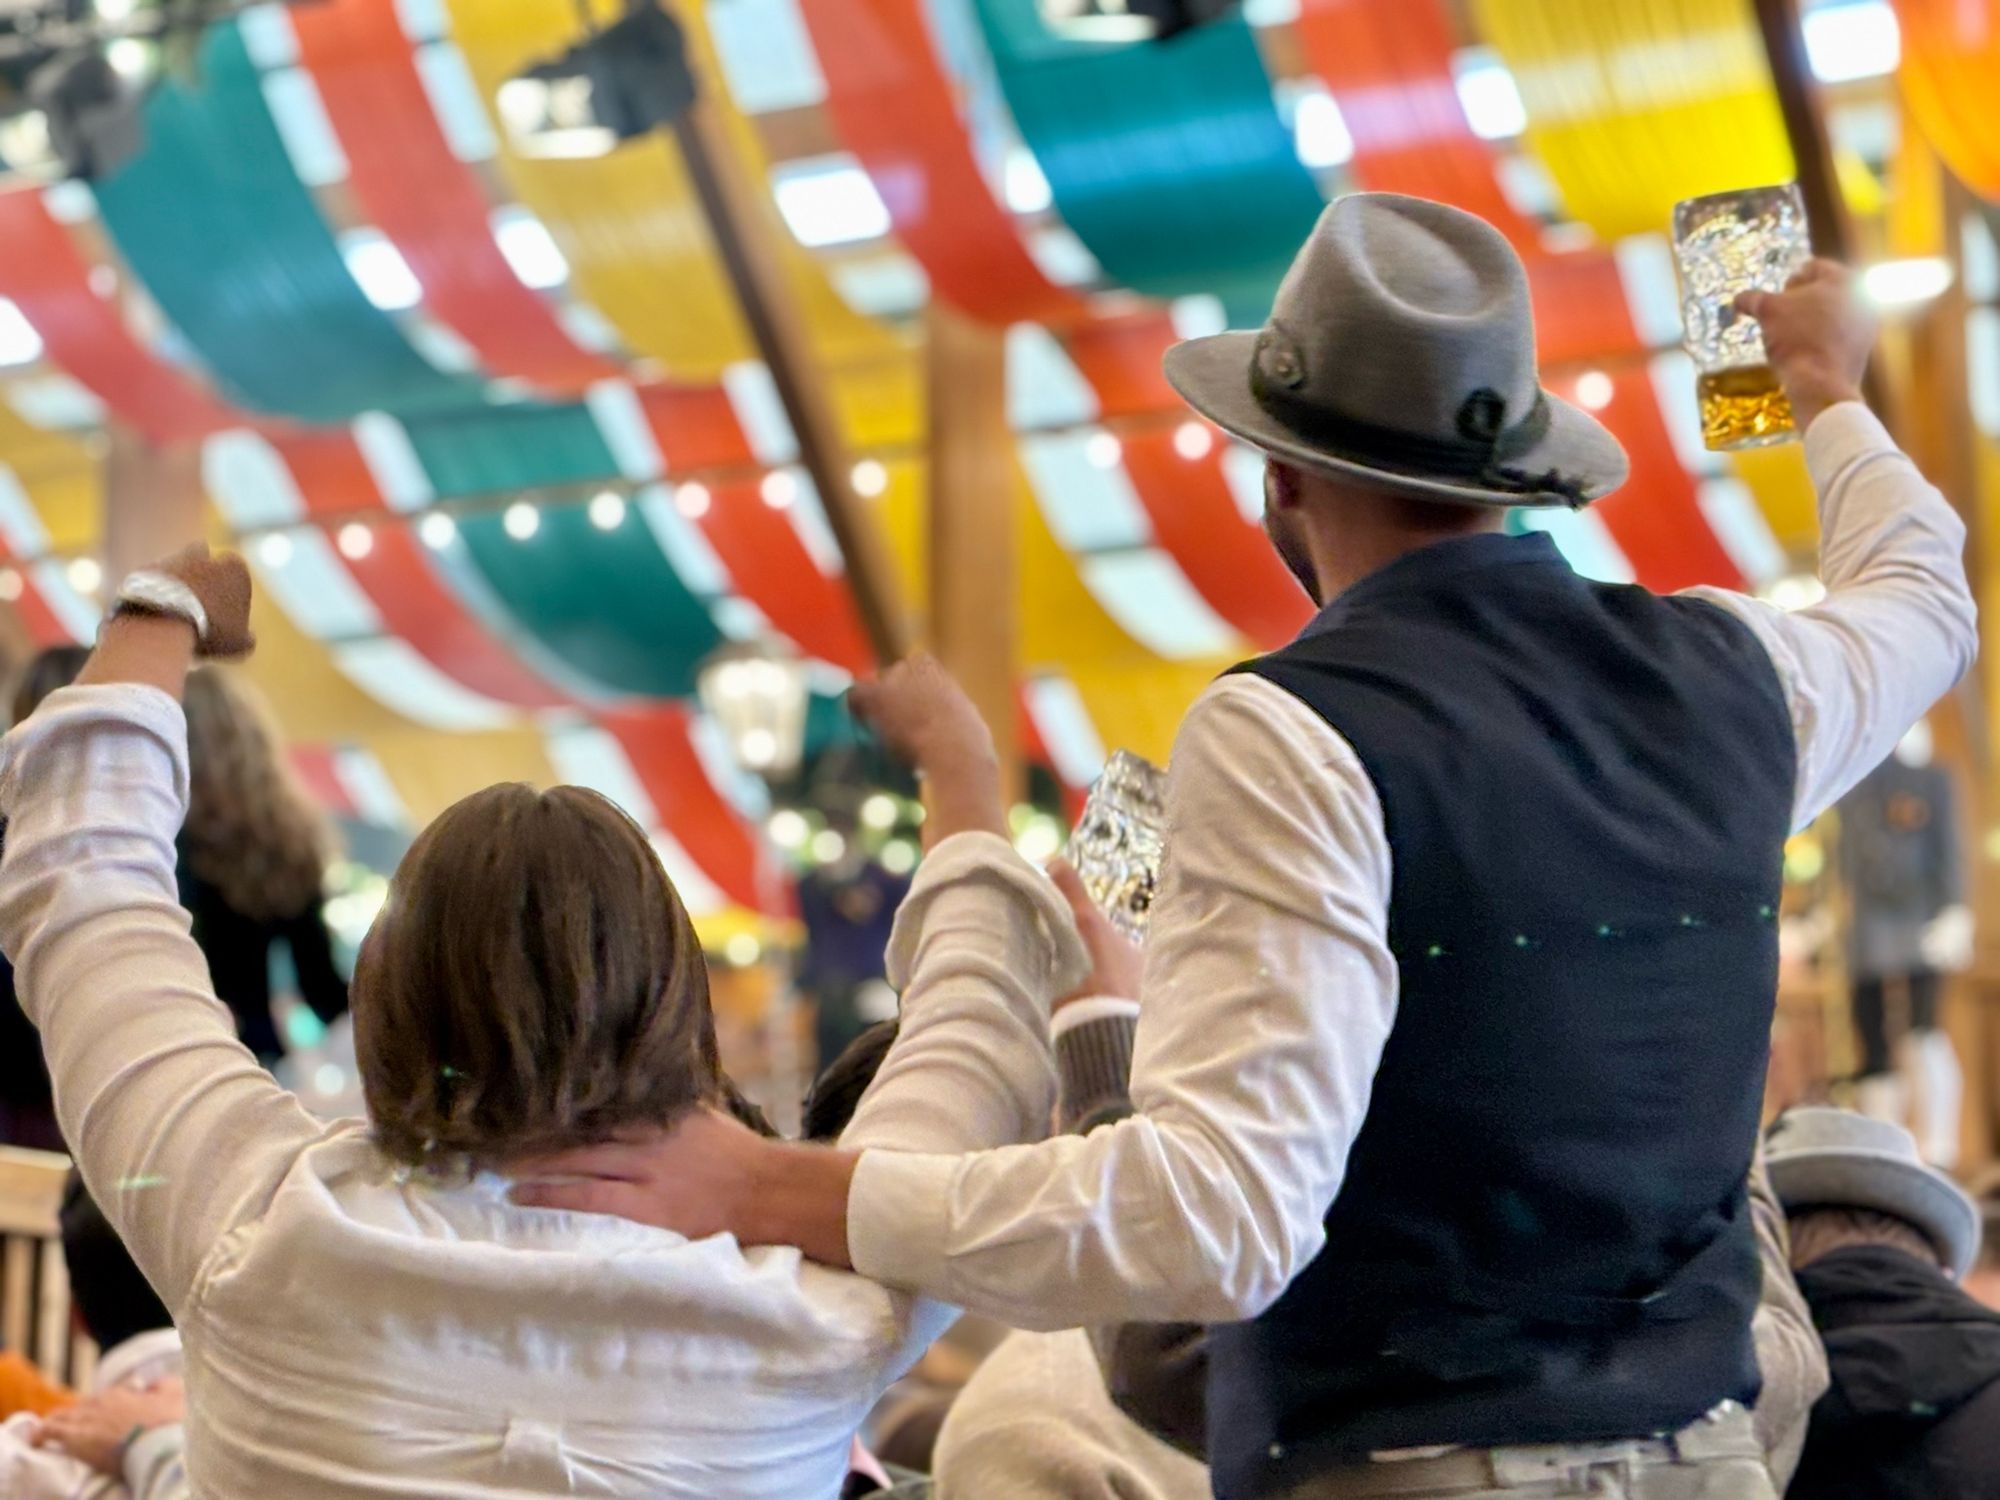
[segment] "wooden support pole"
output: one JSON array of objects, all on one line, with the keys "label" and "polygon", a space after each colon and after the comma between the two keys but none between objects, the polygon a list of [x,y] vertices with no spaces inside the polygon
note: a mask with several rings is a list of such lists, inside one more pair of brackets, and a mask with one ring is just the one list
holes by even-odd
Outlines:
[{"label": "wooden support pole", "polygon": [[767,195],[736,163],[713,105],[699,96],[675,124],[675,135],[753,338],[768,367],[797,438],[801,459],[818,490],[830,527],[842,551],[861,621],[877,658],[887,664],[907,653],[911,639],[889,552],[871,513],[852,487],[850,460],[838,420],[807,341],[805,316],[776,248],[785,232]]},{"label": "wooden support pole", "polygon": [[[1755,0],[1755,9],[1772,78],[1794,158],[1797,178],[1808,212],[1815,254],[1851,263],[1857,247],[1852,224],[1838,180],[1831,143],[1806,50],[1797,0]],[[1889,385],[1873,367],[1864,378],[1864,393],[1875,412],[1894,427]]]},{"label": "wooden support pole", "polygon": [[944,303],[934,303],[927,314],[927,395],[929,416],[928,574],[929,580],[929,641],[941,661],[959,679],[995,734],[1007,796],[1017,801],[1024,787],[1018,743],[1015,658],[1017,582],[1014,458],[1006,414],[1004,331],[977,323]]}]

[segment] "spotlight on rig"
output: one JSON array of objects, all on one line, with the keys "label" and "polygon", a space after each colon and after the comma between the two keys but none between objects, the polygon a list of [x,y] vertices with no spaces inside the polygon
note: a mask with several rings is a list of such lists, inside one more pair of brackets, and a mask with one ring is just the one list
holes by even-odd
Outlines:
[{"label": "spotlight on rig", "polygon": [[501,86],[497,98],[498,109],[511,137],[524,154],[548,157],[577,157],[605,155],[620,143],[672,125],[690,107],[696,92],[680,24],[654,0],[630,0],[625,14],[609,27],[589,34],[557,58],[535,64]]}]

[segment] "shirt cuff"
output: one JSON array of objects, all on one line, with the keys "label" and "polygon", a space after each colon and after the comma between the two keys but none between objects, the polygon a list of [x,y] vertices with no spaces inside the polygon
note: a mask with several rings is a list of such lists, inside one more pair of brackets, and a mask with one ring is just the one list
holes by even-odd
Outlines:
[{"label": "shirt cuff", "polygon": [[1901,452],[1894,439],[1877,416],[1862,402],[1849,400],[1827,407],[1813,422],[1803,437],[1806,461],[1817,493],[1824,498],[1841,474],[1857,460],[1876,454]]},{"label": "shirt cuff", "polygon": [[1058,1076],[1058,1128],[1065,1133],[1087,1133],[1091,1128],[1131,1114],[1130,1079],[1139,1006],[1129,1001],[1100,999],[1075,1002],[1058,1011],[1051,1033]]},{"label": "shirt cuff", "polygon": [[850,1183],[847,1213],[849,1257],[856,1272],[872,1280],[947,1302],[954,1300],[946,1279],[947,1214],[953,1183],[963,1160],[959,1156],[868,1150],[861,1155]]}]

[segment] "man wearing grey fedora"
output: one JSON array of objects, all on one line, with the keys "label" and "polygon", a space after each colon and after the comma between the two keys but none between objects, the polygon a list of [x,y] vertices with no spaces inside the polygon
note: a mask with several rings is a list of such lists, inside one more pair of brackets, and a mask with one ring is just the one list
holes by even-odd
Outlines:
[{"label": "man wearing grey fedora", "polygon": [[[1791,397],[1820,497],[1826,600],[1795,615],[1716,589],[1667,598],[1579,578],[1543,534],[1505,535],[1510,507],[1582,507],[1622,483],[1627,462],[1610,433],[1540,387],[1526,277],[1506,239],[1473,215],[1418,199],[1366,193],[1330,205],[1284,280],[1266,326],[1176,346],[1166,374],[1195,409],[1266,455],[1267,524],[1274,545],[1322,608],[1293,643],[1215,682],[1187,715],[1169,768],[1168,846],[1145,954],[1128,1118],[1088,1133],[968,1155],[855,1153],[763,1141],[710,1114],[555,1165],[596,1179],[529,1189],[530,1200],[802,1248],[816,1259],[1034,1328],[1164,1319],[1212,1323],[1207,1448],[1224,1499],[1573,1493],[1728,1500],[1772,1492],[1743,1404],[1757,1394],[1749,1331],[1760,1275],[1746,1199],[1774,1001],[1782,847],[1787,836],[1851,786],[1967,668],[1976,644],[1959,520],[1858,399],[1873,334],[1840,268],[1815,264],[1789,292],[1745,300]],[[991,757],[934,671],[895,672],[868,692],[869,713],[889,743],[929,759]],[[926,1064],[1006,1080],[1046,1104],[1050,1066],[967,1037],[931,1048]]]},{"label": "man wearing grey fedora", "polygon": [[1814,1408],[1793,1495],[1799,1500],[1991,1500],[2000,1494],[2000,1314],[1969,1296],[1958,1284],[1978,1258],[1982,1227],[1977,1206],[1957,1184],[1922,1161],[1911,1134],[1897,1126],[1834,1108],[1791,1110],[1773,1126],[1766,1146],[1770,1181],[1790,1219],[1792,1255],[1802,1290],[1827,1349],[1833,1383]]}]

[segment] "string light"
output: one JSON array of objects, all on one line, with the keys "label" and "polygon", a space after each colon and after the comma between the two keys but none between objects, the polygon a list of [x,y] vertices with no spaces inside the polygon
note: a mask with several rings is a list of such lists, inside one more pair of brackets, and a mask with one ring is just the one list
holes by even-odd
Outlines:
[{"label": "string light", "polygon": [[793,505],[798,497],[798,487],[796,479],[790,473],[780,470],[767,473],[760,484],[760,495],[767,506],[775,510],[784,510]]},{"label": "string light", "polygon": [[1115,468],[1122,460],[1123,451],[1121,442],[1114,434],[1100,431],[1090,436],[1086,442],[1084,451],[1087,461],[1096,468],[1107,470]]},{"label": "string light", "polygon": [[423,515],[418,527],[419,536],[424,545],[434,550],[442,550],[452,544],[458,534],[454,519],[448,514],[438,510]]},{"label": "string light", "polygon": [[294,555],[294,545],[290,537],[282,533],[273,532],[262,537],[258,544],[258,557],[267,568],[280,569],[287,565]]},{"label": "string light", "polygon": [[0,601],[11,603],[20,600],[24,591],[24,581],[21,574],[13,568],[0,569]]},{"label": "string light", "polygon": [[1183,422],[1176,428],[1173,440],[1175,450],[1180,457],[1191,462],[1205,458],[1213,449],[1213,436],[1206,424],[1196,421]]},{"label": "string light", "polygon": [[885,793],[874,793],[862,803],[859,815],[864,826],[877,831],[886,831],[894,827],[898,819],[900,809],[895,798]]},{"label": "string light", "polygon": [[359,560],[368,556],[372,551],[374,543],[373,533],[367,525],[359,522],[350,522],[340,528],[336,538],[337,549],[350,560]]},{"label": "string light", "polygon": [[627,507],[625,500],[615,492],[607,490],[599,493],[589,502],[588,515],[593,526],[602,531],[613,531],[622,525],[626,517]]},{"label": "string light", "polygon": [[831,864],[841,859],[846,852],[846,841],[843,835],[834,829],[822,829],[811,839],[810,852],[815,861],[821,864]]},{"label": "string light", "polygon": [[851,481],[855,492],[865,498],[874,498],[884,493],[888,483],[888,472],[882,463],[873,459],[863,459],[855,464],[851,472]]},{"label": "string light", "polygon": [[753,934],[740,932],[731,936],[725,945],[724,955],[728,962],[737,967],[746,967],[756,963],[761,956],[762,946]]},{"label": "string light", "polygon": [[541,525],[540,510],[528,501],[518,501],[507,507],[503,517],[503,528],[508,536],[517,541],[526,541],[535,536]]},{"label": "string light", "polygon": [[81,594],[94,594],[100,587],[103,581],[102,568],[95,559],[87,556],[74,559],[68,564],[66,575],[71,587]]},{"label": "string light", "polygon": [[1609,375],[1599,370],[1589,370],[1577,379],[1575,393],[1578,404],[1590,411],[1601,411],[1609,405],[1615,394],[1614,383]]},{"label": "string light", "polygon": [[698,482],[689,481],[681,484],[674,491],[675,506],[681,515],[689,519],[699,519],[708,513],[712,504],[712,498],[708,489]]},{"label": "string light", "polygon": [[895,839],[885,844],[879,856],[882,867],[892,875],[907,875],[915,868],[918,861],[918,852],[915,843],[905,839]]},{"label": "string light", "polygon": [[810,826],[806,818],[795,809],[783,808],[773,813],[768,821],[767,828],[773,843],[782,849],[795,850],[803,847],[810,836]]}]

